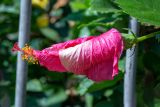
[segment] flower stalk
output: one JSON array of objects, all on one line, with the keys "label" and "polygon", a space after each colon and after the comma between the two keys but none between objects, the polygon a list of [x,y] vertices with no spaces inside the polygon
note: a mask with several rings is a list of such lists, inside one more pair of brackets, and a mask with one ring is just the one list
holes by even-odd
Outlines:
[{"label": "flower stalk", "polygon": [[142,36],[137,38],[135,35],[131,34],[129,34],[121,33],[123,38],[125,50],[130,48],[135,45],[138,44],[138,43],[150,38],[154,37],[158,34],[160,34],[160,31],[159,31],[146,35]]},{"label": "flower stalk", "polygon": [[160,31],[159,31],[152,33],[138,38],[137,39],[136,43],[137,42],[138,43],[150,38],[151,38],[157,35],[158,34],[160,34]]}]

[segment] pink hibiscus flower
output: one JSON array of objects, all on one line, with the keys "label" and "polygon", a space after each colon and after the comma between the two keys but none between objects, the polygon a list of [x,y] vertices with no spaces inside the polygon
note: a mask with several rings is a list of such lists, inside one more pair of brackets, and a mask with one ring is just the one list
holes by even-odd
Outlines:
[{"label": "pink hibiscus flower", "polygon": [[[44,49],[41,51],[31,49],[30,47],[26,49],[22,48],[22,52],[26,55],[26,53],[29,57],[30,58],[35,60],[33,61],[38,61],[41,65],[45,67],[49,70],[51,71],[66,72],[71,72],[75,74],[88,76],[88,78],[97,82],[103,81],[106,80],[112,80],[114,76],[118,74],[118,61],[123,50],[123,40],[121,35],[116,29],[112,29],[98,36],[92,36],[83,38],[79,38],[74,40],[70,40],[66,42],[62,43],[55,44],[48,48]],[[32,52],[27,52],[30,51]],[[23,58],[26,59],[28,58]]]}]

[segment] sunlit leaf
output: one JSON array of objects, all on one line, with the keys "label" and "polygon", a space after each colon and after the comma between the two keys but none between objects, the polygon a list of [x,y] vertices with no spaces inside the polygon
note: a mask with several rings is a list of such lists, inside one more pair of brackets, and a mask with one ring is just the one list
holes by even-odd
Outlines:
[{"label": "sunlit leaf", "polygon": [[93,96],[91,94],[87,94],[85,95],[86,107],[93,107]]},{"label": "sunlit leaf", "polygon": [[102,13],[114,12],[119,11],[116,7],[114,3],[113,4],[112,0],[92,0],[91,3],[91,7],[90,7],[92,11],[94,11]]},{"label": "sunlit leaf", "polygon": [[107,98],[108,97],[112,95],[113,94],[113,90],[111,89],[107,90],[106,90],[104,94]]},{"label": "sunlit leaf", "polygon": [[78,89],[78,93],[81,95],[85,94],[88,90],[88,88],[94,84],[94,82],[93,81],[86,78],[84,79],[83,79],[81,83],[79,85]]},{"label": "sunlit leaf", "polygon": [[16,7],[12,6],[8,6],[1,4],[0,7],[0,13],[6,13],[19,14],[19,11]]},{"label": "sunlit leaf", "polygon": [[54,93],[50,94],[50,96],[45,97],[38,100],[38,104],[43,107],[48,107],[61,102],[66,100],[67,99],[67,95],[64,90],[59,90],[57,93],[53,94]]},{"label": "sunlit leaf", "polygon": [[88,27],[85,27],[81,29],[80,32],[79,37],[86,37],[90,35],[90,29],[89,31]]},{"label": "sunlit leaf", "polygon": [[38,92],[42,91],[43,87],[42,89],[42,85],[39,80],[35,79],[34,80],[30,80],[27,84],[27,90],[30,91],[34,92]]},{"label": "sunlit leaf", "polygon": [[132,16],[136,18],[141,22],[146,23],[153,25],[160,26],[160,11],[159,13],[160,7],[160,0],[116,0],[119,5],[123,10],[123,11]]},{"label": "sunlit leaf", "polygon": [[90,0],[73,0],[75,1],[71,1],[70,4],[71,7],[73,11],[83,10],[88,8],[89,6],[89,4]]}]

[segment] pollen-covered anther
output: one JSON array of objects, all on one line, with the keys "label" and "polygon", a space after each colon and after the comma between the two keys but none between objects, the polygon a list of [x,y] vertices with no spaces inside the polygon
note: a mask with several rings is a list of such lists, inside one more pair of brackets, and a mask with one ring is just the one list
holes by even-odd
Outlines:
[{"label": "pollen-covered anther", "polygon": [[25,60],[30,63],[37,64],[38,64],[38,60],[33,54],[33,50],[29,45],[25,44],[25,45],[26,46],[21,49],[23,53],[22,55],[22,59]]}]

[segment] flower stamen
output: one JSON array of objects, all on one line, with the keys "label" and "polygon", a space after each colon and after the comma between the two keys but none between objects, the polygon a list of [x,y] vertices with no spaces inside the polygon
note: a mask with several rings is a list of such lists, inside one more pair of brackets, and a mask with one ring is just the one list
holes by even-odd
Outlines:
[{"label": "flower stamen", "polygon": [[38,59],[34,56],[33,51],[33,49],[27,44],[24,45],[26,46],[21,49],[23,53],[22,55],[22,59],[25,60],[30,63],[34,64],[38,64]]},{"label": "flower stamen", "polygon": [[12,51],[20,51],[23,53],[21,54],[22,60],[25,60],[30,63],[37,64],[38,64],[38,59],[34,56],[33,51],[33,50],[28,44],[24,44],[26,45],[21,49],[19,48],[18,43],[15,43],[12,49]]}]

